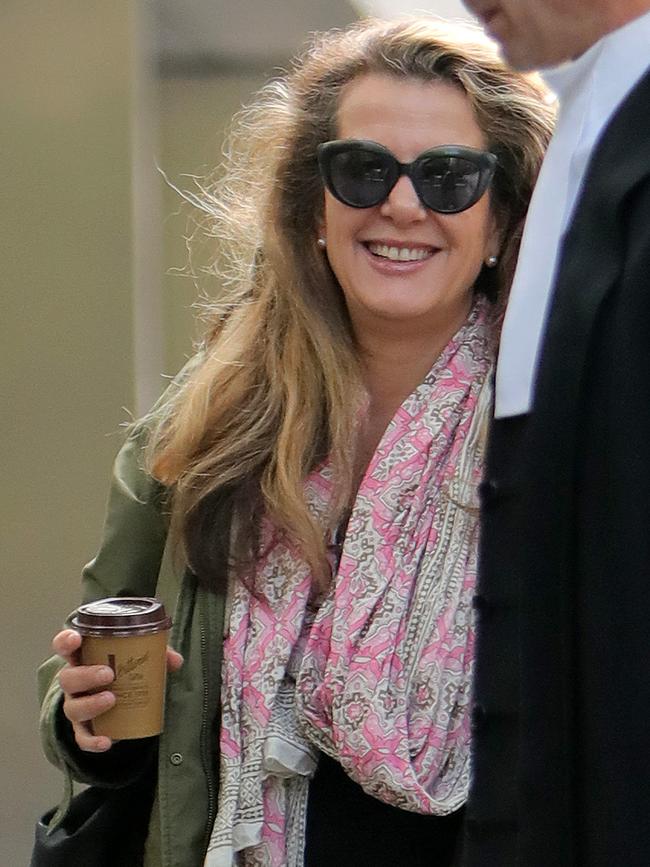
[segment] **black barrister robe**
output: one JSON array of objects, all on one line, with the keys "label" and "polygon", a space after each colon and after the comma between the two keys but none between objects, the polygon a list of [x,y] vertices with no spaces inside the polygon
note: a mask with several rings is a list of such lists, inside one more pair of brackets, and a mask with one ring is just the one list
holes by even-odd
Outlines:
[{"label": "black barrister robe", "polygon": [[630,95],[609,124],[592,157],[575,215],[564,241],[537,378],[532,414],[494,422],[484,485],[480,575],[476,606],[479,619],[474,711],[473,781],[467,815],[464,865],[478,867],[650,867],[650,72]]}]

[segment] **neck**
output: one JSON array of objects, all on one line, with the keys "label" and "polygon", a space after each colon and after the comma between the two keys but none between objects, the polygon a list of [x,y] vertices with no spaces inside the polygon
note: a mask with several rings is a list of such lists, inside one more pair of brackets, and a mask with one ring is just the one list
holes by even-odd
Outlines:
[{"label": "neck", "polygon": [[411,337],[407,340],[377,341],[373,346],[371,341],[366,342],[362,351],[364,379],[368,393],[371,407],[383,408],[393,414],[404,400],[423,380],[449,339],[445,336],[434,342],[429,339]]},{"label": "neck", "polygon": [[449,341],[467,319],[472,303],[471,297],[467,303],[450,315],[441,318],[434,328],[423,328],[419,330],[412,324],[405,325],[401,323],[388,327],[386,321],[372,324],[365,323],[363,328],[356,328],[355,332],[360,352],[365,384],[371,405],[394,413],[402,402],[423,380],[435,361]]},{"label": "neck", "polygon": [[601,19],[603,27],[603,35],[619,28],[650,11],[650,0],[606,0],[602,12]]},{"label": "neck", "polygon": [[466,319],[471,305],[471,298],[468,306],[455,317],[448,319],[444,327],[418,332],[413,327],[393,329],[392,333],[387,333],[385,321],[376,328],[356,329],[356,335],[360,350],[364,381],[369,398],[367,412],[359,434],[355,458],[353,487],[355,491],[376,448],[388,424],[401,404],[423,380],[444,348]]}]

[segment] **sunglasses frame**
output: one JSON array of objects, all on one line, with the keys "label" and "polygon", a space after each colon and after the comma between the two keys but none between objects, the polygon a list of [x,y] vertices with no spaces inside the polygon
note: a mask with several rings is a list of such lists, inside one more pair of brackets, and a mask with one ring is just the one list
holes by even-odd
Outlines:
[{"label": "sunglasses frame", "polygon": [[[317,149],[319,169],[324,183],[329,191],[337,200],[350,207],[361,209],[373,207],[386,201],[400,177],[407,176],[411,181],[421,203],[428,209],[437,213],[448,214],[461,213],[476,204],[484,194],[493,178],[498,162],[497,158],[493,153],[459,145],[443,145],[425,150],[409,163],[401,163],[388,148],[372,140],[354,139],[341,139],[326,142],[319,145]],[[433,157],[457,157],[468,161],[479,170],[479,180],[475,193],[463,208],[449,209],[441,209],[433,207],[425,201],[419,188],[418,166],[424,161]],[[387,189],[378,200],[367,205],[362,205],[349,201],[336,190],[332,178],[332,160],[339,153],[356,150],[370,152],[389,160],[390,173],[386,181]]]}]

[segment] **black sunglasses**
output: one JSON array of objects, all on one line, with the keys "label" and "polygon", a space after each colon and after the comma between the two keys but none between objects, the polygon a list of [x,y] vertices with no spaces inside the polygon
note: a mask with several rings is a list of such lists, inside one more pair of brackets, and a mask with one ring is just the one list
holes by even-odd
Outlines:
[{"label": "black sunglasses", "polygon": [[369,208],[385,201],[401,176],[405,175],[409,177],[422,204],[436,212],[446,214],[459,213],[473,206],[485,192],[495,172],[497,159],[494,154],[463,146],[445,145],[426,150],[410,163],[401,163],[387,148],[373,141],[348,139],[325,142],[318,146],[318,160],[321,175],[326,186],[333,196],[346,205],[356,208]]}]

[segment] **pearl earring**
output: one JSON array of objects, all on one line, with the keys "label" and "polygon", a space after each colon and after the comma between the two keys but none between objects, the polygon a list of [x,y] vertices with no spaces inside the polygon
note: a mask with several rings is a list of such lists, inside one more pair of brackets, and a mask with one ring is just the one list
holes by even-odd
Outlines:
[{"label": "pearl earring", "polygon": [[326,239],[320,236],[317,240],[317,244],[320,249],[324,250],[326,247]]},{"label": "pearl earring", "polygon": [[498,257],[495,255],[490,255],[485,261],[485,265],[489,268],[493,268],[497,265],[498,261]]}]

